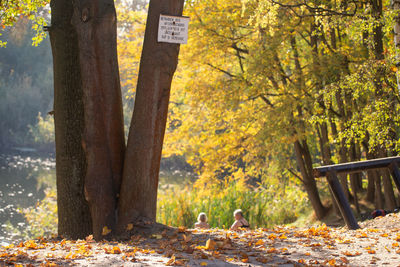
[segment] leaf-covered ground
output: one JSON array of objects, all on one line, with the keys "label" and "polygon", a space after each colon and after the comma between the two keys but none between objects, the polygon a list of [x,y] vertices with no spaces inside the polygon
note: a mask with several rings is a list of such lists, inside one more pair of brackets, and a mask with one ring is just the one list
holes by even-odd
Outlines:
[{"label": "leaf-covered ground", "polygon": [[345,228],[330,228],[325,225],[304,229],[285,227],[277,227],[273,229],[260,229],[249,231],[235,232],[217,229],[200,231],[180,228],[150,235],[146,237],[135,235],[127,242],[95,242],[90,236],[84,240],[45,239],[31,240],[6,247],[0,248],[0,266],[6,265],[15,266],[188,266],[327,266],[400,266],[400,216],[395,213],[384,217],[362,223],[362,229],[355,231],[350,231]]}]

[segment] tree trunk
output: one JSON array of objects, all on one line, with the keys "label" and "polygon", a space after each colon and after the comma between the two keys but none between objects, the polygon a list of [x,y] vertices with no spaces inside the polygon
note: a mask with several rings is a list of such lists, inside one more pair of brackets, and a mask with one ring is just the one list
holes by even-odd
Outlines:
[{"label": "tree trunk", "polygon": [[[375,184],[374,182],[376,178],[375,179],[376,172],[372,170],[368,170],[367,172],[367,176],[368,182],[367,189],[366,200],[371,203],[373,203],[375,198]],[[372,152],[370,152],[368,143],[369,137],[368,132],[365,138],[362,142],[362,145],[366,154],[366,159],[369,160],[374,158],[374,156]]]},{"label": "tree trunk", "polygon": [[182,15],[184,0],[150,0],[149,10],[139,72],[134,111],[131,123],[122,182],[118,212],[118,228],[121,232],[127,225],[140,219],[155,221],[158,183],[160,162],[167,117],[171,83],[178,62],[179,44],[158,43],[157,39],[159,18],[160,14],[171,15]]},{"label": "tree trunk", "polygon": [[298,140],[294,144],[295,152],[297,163],[299,167],[303,178],[303,182],[305,189],[307,193],[312,206],[318,219],[322,219],[326,214],[328,210],[322,203],[319,194],[315,179],[312,174],[312,169],[311,158],[309,154],[309,151],[305,142],[303,142],[303,146]]},{"label": "tree trunk", "polygon": [[[396,64],[397,66],[400,62],[400,56],[399,52],[400,46],[400,16],[399,14],[395,17],[394,32],[394,44],[395,46]],[[400,0],[392,0],[393,8],[393,9],[395,12],[399,12],[400,10]],[[396,73],[397,83],[398,90],[400,91],[400,79],[399,72],[397,69]]]},{"label": "tree trunk", "polygon": [[79,55],[83,92],[84,114],[85,125],[83,139],[83,143],[86,155],[87,167],[85,182],[85,195],[90,207],[94,236],[97,240],[102,237],[102,227],[114,228],[116,221],[115,213],[118,193],[120,189],[125,149],[121,93],[119,75],[117,52],[117,35],[116,14],[113,0],[101,0],[95,1],[73,0],[74,12],[72,21],[77,33],[79,48]]},{"label": "tree trunk", "polygon": [[383,198],[381,182],[381,178],[379,173],[380,172],[375,170],[375,207],[377,209],[383,209],[384,207],[384,202]]},{"label": "tree trunk", "polygon": [[[359,189],[358,186],[359,173],[352,173],[354,174],[350,174],[350,182],[351,188],[353,192],[354,202],[354,204],[358,213],[360,213],[360,208],[358,200],[358,196],[357,193]],[[356,152],[354,139],[353,141],[352,139],[350,147],[349,152],[350,161],[353,162],[357,160],[356,157]]]},{"label": "tree trunk", "polygon": [[[316,129],[318,134],[319,140],[320,149],[322,157],[323,165],[330,165],[333,163],[331,159],[331,151],[329,141],[327,122],[323,122],[317,124],[317,129]],[[332,191],[329,187],[332,200],[332,205],[334,209],[336,214],[339,216],[341,216],[340,210]]]},{"label": "tree trunk", "polygon": [[82,99],[83,91],[82,91],[80,70],[78,52],[78,42],[76,33],[71,23],[73,10],[71,1],[56,0],[52,0],[51,5],[52,19],[51,17],[50,39],[52,48],[54,75],[54,107],[56,150],[57,201],[58,207],[58,234],[73,239],[83,238],[92,233],[91,218],[87,201],[85,200],[83,188],[86,169],[86,159],[82,144],[82,135],[84,127],[84,111]]},{"label": "tree trunk", "polygon": [[392,180],[390,174],[388,170],[382,170],[383,183],[384,189],[385,207],[391,210],[394,210],[397,206],[396,200],[393,188]]},{"label": "tree trunk", "polygon": [[[397,207],[395,194],[394,193],[391,175],[389,171],[386,169],[379,171],[382,175],[384,192],[385,206],[385,208],[387,208],[391,210],[393,210]],[[382,157],[387,157],[388,155],[385,149],[380,149],[379,153],[379,157],[384,158]]]}]

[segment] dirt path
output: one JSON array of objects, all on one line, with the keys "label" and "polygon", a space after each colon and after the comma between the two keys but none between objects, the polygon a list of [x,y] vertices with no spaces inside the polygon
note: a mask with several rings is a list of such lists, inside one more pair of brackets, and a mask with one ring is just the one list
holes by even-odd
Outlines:
[{"label": "dirt path", "polygon": [[172,232],[156,234],[146,238],[135,236],[128,242],[94,242],[90,237],[85,240],[72,241],[64,240],[32,240],[13,246],[0,248],[0,266],[8,265],[25,266],[163,266],[167,265],[174,266],[305,266],[400,266],[400,216],[396,214],[391,214],[383,218],[378,218],[361,224],[363,229],[355,231],[350,231],[345,228],[332,229],[324,225],[305,229],[282,227],[277,227],[273,229],[259,229],[251,231],[234,232],[216,229],[204,231],[177,229]]}]

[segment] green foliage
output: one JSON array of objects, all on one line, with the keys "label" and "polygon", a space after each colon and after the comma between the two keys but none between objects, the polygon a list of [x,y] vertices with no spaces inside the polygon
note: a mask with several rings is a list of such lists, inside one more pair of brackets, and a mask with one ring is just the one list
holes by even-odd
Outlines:
[{"label": "green foliage", "polygon": [[[0,30],[6,29],[7,27],[11,27],[22,20],[26,20],[27,19],[32,22],[32,29],[35,34],[32,38],[32,45],[36,46],[46,37],[46,33],[43,31],[43,27],[47,25],[47,21],[46,20],[48,8],[43,8],[49,5],[49,0],[15,0],[13,1],[1,1],[0,4]],[[0,47],[4,47],[7,45],[7,41],[0,40]],[[0,31],[0,38],[3,34]]]},{"label": "green foliage", "polygon": [[49,236],[53,234],[57,233],[57,226],[58,222],[57,211],[57,199],[56,192],[55,188],[49,188],[45,190],[45,196],[43,200],[37,203],[35,207],[21,210],[20,211],[25,217],[28,223],[28,226],[25,230],[23,234],[26,238],[30,238],[42,236]]}]

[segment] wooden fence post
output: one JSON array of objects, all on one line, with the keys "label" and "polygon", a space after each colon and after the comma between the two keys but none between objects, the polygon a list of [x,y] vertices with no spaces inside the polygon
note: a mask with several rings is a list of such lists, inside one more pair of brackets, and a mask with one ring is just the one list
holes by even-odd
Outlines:
[{"label": "wooden fence post", "polygon": [[336,171],[328,171],[327,176],[328,183],[333,193],[335,199],[339,207],[341,213],[349,229],[354,230],[361,228],[358,224],[350,207],[350,205],[345,195],[337,176]]},{"label": "wooden fence post", "polygon": [[389,166],[389,168],[391,171],[392,176],[396,186],[400,194],[400,171],[397,162],[393,161]]}]

